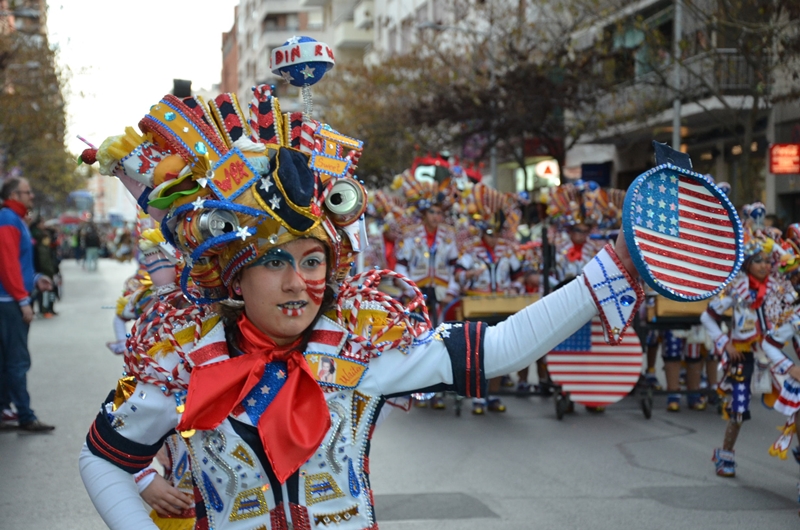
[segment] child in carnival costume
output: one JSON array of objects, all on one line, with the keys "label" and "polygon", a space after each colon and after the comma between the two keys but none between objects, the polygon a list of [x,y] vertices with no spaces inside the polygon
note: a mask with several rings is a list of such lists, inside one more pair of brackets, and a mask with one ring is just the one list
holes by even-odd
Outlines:
[{"label": "child in carnival costume", "polygon": [[[184,255],[180,295],[167,295],[156,303],[152,320],[141,317],[134,326],[125,357],[128,374],[137,381],[132,392],[115,407],[113,392],[103,404],[88,434],[80,459],[81,474],[91,498],[107,525],[114,530],[156,528],[141,502],[132,475],[147,467],[170,433],[180,432],[191,455],[197,529],[308,529],[334,526],[342,530],[377,529],[369,472],[369,439],[385,398],[420,391],[453,390],[471,398],[485,396],[486,380],[527,366],[601,311],[607,324],[606,338],[615,344],[632,319],[642,295],[625,243],[607,247],[585,267],[583,277],[492,328],[480,323],[445,323],[432,330],[421,293],[411,282],[389,271],[371,271],[347,278],[360,243],[358,222],[366,205],[362,188],[349,172],[358,156],[347,156],[361,144],[303,116],[283,115],[268,86],[256,87],[247,121],[233,94],[222,94],[207,104],[198,98],[163,97],[140,123],[142,135],[132,130],[105,142],[96,155],[105,174],[116,174],[161,221],[162,232]],[[374,288],[387,275],[407,282],[415,294],[405,306]],[[619,311],[618,296],[634,296],[636,302]],[[154,180],[152,169],[164,165],[164,181]],[[333,363],[334,370],[321,370],[322,359]]]},{"label": "child in carnival costume", "polygon": [[[790,342],[797,338],[800,333],[800,296],[797,291],[800,287],[800,255],[788,251],[782,258],[778,270],[787,283],[784,296],[770,299],[765,310],[775,325],[762,342],[762,348],[769,360],[773,386],[772,395],[764,395],[764,403],[787,417],[785,425],[779,428],[781,435],[769,448],[769,455],[786,459],[797,427],[798,414],[800,410],[800,367],[783,352],[784,347]],[[790,450],[795,459],[800,465],[800,444]],[[798,502],[800,502],[800,483],[798,483]]]},{"label": "child in carnival costume", "polygon": [[[141,234],[139,244],[139,253],[140,267],[136,275],[126,281],[124,294],[118,299],[113,326],[117,341],[107,343],[107,347],[114,353],[120,355],[124,354],[127,337],[126,322],[135,320],[141,315],[149,310],[158,296],[168,292],[178,290],[175,281],[175,268],[179,261],[179,254],[173,246],[166,242],[159,229],[146,229]],[[154,285],[152,274],[157,275],[157,280]]]},{"label": "child in carnival costume", "polygon": [[[456,266],[456,276],[466,296],[499,296],[524,293],[524,287],[520,281],[522,277],[522,265],[519,259],[516,241],[502,236],[517,232],[513,221],[520,219],[516,216],[507,219],[513,204],[510,197],[480,183],[474,186],[471,195],[474,201],[475,211],[472,216],[473,223],[477,233],[461,250]],[[501,378],[496,378],[489,381],[488,394],[487,398],[474,398],[472,413],[481,416],[487,408],[490,412],[505,412],[506,408],[498,394],[501,384]],[[488,324],[495,324],[505,319],[507,315],[498,315],[481,319]]]},{"label": "child in carnival costume", "polygon": [[[713,458],[718,476],[735,477],[734,446],[743,422],[750,418],[751,382],[757,361],[761,362],[764,355],[760,345],[775,324],[764,306],[787,295],[787,284],[771,274],[772,264],[769,258],[774,242],[760,237],[751,237],[745,245],[745,259],[742,269],[737,278],[709,303],[707,310],[701,316],[701,320],[714,344],[715,353],[720,356],[724,376],[718,385],[718,392],[725,398],[725,413],[728,419],[722,447],[715,449]],[[720,329],[721,315],[732,307],[733,313],[730,332],[726,334]]]}]

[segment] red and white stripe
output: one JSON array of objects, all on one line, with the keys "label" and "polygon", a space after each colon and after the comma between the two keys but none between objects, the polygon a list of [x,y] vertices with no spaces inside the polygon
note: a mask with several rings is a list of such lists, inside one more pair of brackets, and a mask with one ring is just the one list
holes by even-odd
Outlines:
[{"label": "red and white stripe", "polygon": [[701,296],[714,292],[732,273],[736,260],[736,237],[732,222],[721,201],[703,186],[682,176],[679,181],[678,203],[679,217],[679,237],[667,235],[639,226],[634,229],[642,255],[654,278],[662,285],[684,295]]},{"label": "red and white stripe", "polygon": [[642,369],[643,351],[638,336],[630,329],[623,333],[620,344],[613,346],[606,343],[600,318],[593,318],[591,326],[591,351],[552,351],[547,356],[547,364],[552,380],[561,386],[564,392],[569,392],[571,401],[590,406],[603,406],[615,403],[627,395],[637,382]]}]

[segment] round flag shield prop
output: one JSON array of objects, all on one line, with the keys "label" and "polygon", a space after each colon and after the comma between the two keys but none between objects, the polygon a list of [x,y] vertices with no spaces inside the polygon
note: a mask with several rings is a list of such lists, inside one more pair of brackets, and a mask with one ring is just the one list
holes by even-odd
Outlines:
[{"label": "round flag shield prop", "polygon": [[629,188],[624,202],[622,222],[628,248],[634,264],[644,280],[658,293],[673,300],[686,301],[703,300],[716,294],[735,277],[741,267],[743,259],[742,227],[737,212],[727,197],[707,177],[671,164],[662,164],[640,175]]}]

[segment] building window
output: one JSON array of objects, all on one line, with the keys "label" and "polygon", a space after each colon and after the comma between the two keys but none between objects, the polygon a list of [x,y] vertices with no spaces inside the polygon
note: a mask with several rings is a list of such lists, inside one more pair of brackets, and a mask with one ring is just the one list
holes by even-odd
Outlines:
[{"label": "building window", "polygon": [[397,51],[397,27],[392,27],[388,32],[388,37],[387,50],[389,54],[395,54]]},{"label": "building window", "polygon": [[320,10],[307,11],[308,22],[307,23],[307,29],[316,30],[322,30],[324,26],[323,10]]},{"label": "building window", "polygon": [[426,22],[428,19],[428,7],[427,3],[426,3],[419,6],[416,10],[416,22],[419,24]]}]

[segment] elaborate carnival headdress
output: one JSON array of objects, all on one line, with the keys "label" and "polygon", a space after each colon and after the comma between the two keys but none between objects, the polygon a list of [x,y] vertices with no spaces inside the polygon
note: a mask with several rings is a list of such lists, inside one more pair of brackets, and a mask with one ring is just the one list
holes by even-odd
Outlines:
[{"label": "elaborate carnival headdress", "polygon": [[[365,190],[353,176],[363,143],[312,119],[309,87],[333,65],[333,54],[326,45],[303,37],[291,39],[271,55],[274,71],[303,89],[307,113],[281,113],[279,102],[268,85],[256,86],[246,115],[234,94],[222,94],[207,103],[200,97],[179,98],[169,94],[156,103],[139,123],[141,134],[128,126],[124,135],[107,139],[96,154],[102,174],[113,174],[142,187],[139,204],[168,211],[160,224],[166,241],[177,246],[186,262],[181,278],[181,290],[196,303],[211,303],[228,299],[230,283],[244,267],[274,247],[297,238],[310,237],[323,241],[329,248],[332,261],[332,280],[340,280],[346,275],[361,245],[358,223],[367,205]],[[197,289],[189,289],[190,277]]]},{"label": "elaborate carnival headdress", "polygon": [[548,204],[548,215],[558,223],[564,226],[570,226],[581,223],[600,226],[609,229],[619,227],[625,191],[611,188],[603,189],[594,181],[579,181],[572,183],[566,183],[550,190]]}]

